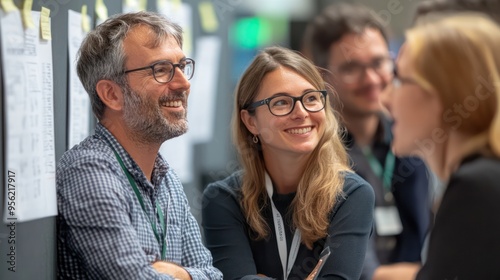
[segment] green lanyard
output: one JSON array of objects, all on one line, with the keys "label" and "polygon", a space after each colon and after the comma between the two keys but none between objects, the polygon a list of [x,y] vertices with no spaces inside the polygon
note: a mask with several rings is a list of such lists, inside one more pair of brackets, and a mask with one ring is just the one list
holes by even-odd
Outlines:
[{"label": "green lanyard", "polygon": [[395,156],[390,149],[386,156],[384,166],[382,166],[378,160],[373,154],[370,147],[363,147],[362,150],[369,163],[372,170],[378,177],[382,179],[384,189],[386,194],[391,193],[391,186],[395,164]]},{"label": "green lanyard", "polygon": [[[111,145],[110,145],[122,169],[125,173],[135,193],[145,215],[150,222],[152,228],[159,245],[161,244],[162,249],[161,250],[161,260],[165,260],[166,248],[166,244],[165,239],[161,239],[157,231],[155,219],[151,221],[149,217],[146,213],[144,202],[141,193],[140,193],[136,184],[129,171],[125,167],[123,162],[121,158]],[[165,235],[166,233],[166,227],[162,210],[157,200],[156,203],[156,210],[158,213],[160,224]]]}]

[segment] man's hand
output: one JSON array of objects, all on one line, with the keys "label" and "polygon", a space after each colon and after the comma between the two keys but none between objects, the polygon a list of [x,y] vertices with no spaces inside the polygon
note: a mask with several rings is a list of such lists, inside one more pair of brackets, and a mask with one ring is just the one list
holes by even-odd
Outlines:
[{"label": "man's hand", "polygon": [[177,279],[186,280],[192,280],[191,276],[190,275],[184,268],[173,263],[166,262],[162,261],[159,261],[152,264],[153,269],[160,273],[169,275]]}]

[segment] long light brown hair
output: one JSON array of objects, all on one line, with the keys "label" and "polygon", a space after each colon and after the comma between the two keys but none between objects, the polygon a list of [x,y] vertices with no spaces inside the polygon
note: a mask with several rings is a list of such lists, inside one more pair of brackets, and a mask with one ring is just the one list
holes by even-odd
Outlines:
[{"label": "long light brown hair", "polygon": [[[409,55],[415,70],[415,79],[424,89],[437,95],[444,110],[442,122],[446,129],[452,130],[461,135],[465,139],[459,151],[453,151],[460,154],[461,158],[474,153],[493,154],[500,158],[500,54],[499,50],[500,42],[500,27],[484,15],[469,12],[441,18],[433,21],[423,22],[407,32],[407,40],[409,47]],[[452,122],[448,115],[457,106],[462,106],[467,114]],[[440,161],[445,165],[449,156],[444,154]]]},{"label": "long light brown hair", "polygon": [[[256,235],[256,239],[266,238],[270,230],[263,217],[262,211],[268,202],[265,187],[265,173],[266,169],[260,145],[252,142],[253,135],[246,127],[240,117],[240,111],[255,100],[261,83],[265,75],[280,67],[285,67],[295,72],[307,80],[317,89],[330,89],[330,99],[333,90],[324,81],[315,66],[305,58],[293,51],[279,47],[271,47],[260,52],[247,69],[238,83],[235,94],[235,104],[232,121],[233,139],[238,151],[239,157],[243,170],[241,205],[248,223]],[[342,193],[345,171],[350,171],[348,166],[347,155],[340,138],[340,131],[338,122],[330,106],[330,102],[326,102],[325,112],[326,116],[326,128],[317,146],[312,153],[299,183],[296,195],[292,203],[293,211],[293,225],[301,231],[302,241],[308,248],[312,248],[312,243],[326,236],[329,223],[329,216],[338,198]]]}]

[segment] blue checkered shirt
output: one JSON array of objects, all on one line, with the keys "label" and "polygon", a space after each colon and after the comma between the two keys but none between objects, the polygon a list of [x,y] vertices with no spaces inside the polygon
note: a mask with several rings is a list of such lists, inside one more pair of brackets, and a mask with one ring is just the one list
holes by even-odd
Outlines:
[{"label": "blue checkered shirt", "polygon": [[[166,261],[183,266],[194,279],[222,279],[222,275],[212,264],[212,258],[208,250],[203,246],[198,224],[190,212],[187,199],[177,176],[160,155],[157,156],[150,183],[139,167],[105,127],[98,123],[95,134],[65,153],[58,164],[57,173],[57,196],[59,213],[57,223],[58,279],[173,279],[171,276],[157,273],[150,264],[161,259],[161,248],[153,232],[150,220],[155,219],[158,234],[166,240]],[[134,179],[143,197],[146,212],[144,212],[125,174],[117,160],[110,145],[116,150]],[[166,234],[162,229],[154,207],[157,200],[160,204],[166,224]]]}]

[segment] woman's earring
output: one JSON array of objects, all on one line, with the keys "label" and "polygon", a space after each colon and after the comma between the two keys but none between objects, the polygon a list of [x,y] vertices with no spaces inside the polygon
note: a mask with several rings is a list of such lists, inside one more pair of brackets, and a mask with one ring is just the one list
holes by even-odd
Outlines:
[{"label": "woman's earring", "polygon": [[257,135],[254,135],[252,139],[253,143],[257,144],[259,141],[259,137],[258,139]]}]

